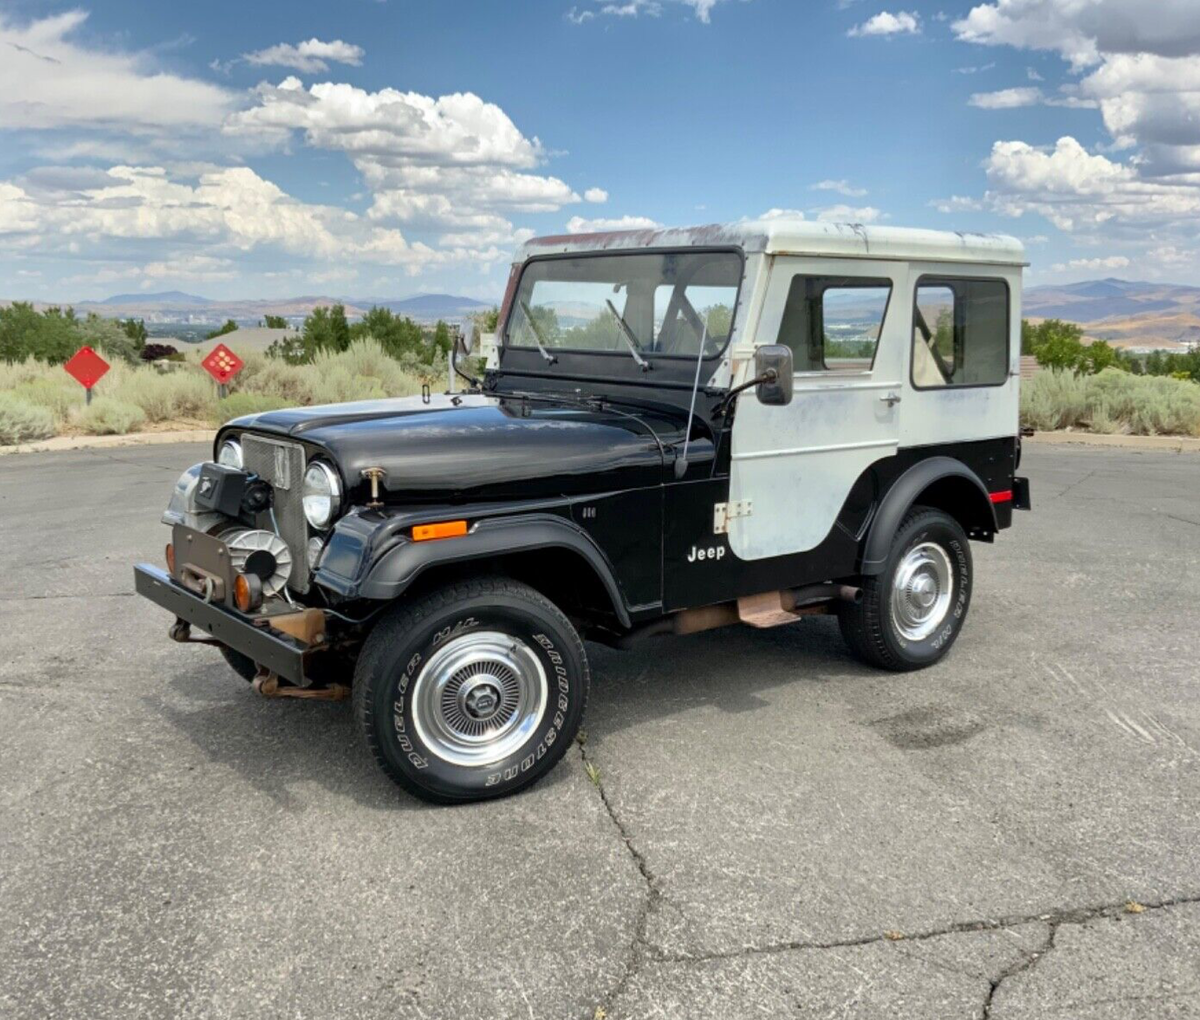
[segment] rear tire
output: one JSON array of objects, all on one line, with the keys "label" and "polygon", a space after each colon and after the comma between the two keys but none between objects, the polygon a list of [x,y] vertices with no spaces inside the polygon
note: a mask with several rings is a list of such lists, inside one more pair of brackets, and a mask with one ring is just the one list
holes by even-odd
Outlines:
[{"label": "rear tire", "polygon": [[436,803],[460,803],[506,796],[530,786],[552,768],[575,738],[585,709],[590,677],[585,650],[577,633],[557,607],[534,589],[503,577],[455,583],[408,604],[396,604],[371,631],[356,665],[352,694],[356,718],[368,745],[383,771],[409,793]]},{"label": "rear tire", "polygon": [[865,663],[890,671],[909,671],[932,665],[946,654],[958,636],[969,608],[973,582],[973,565],[968,539],[959,523],[941,510],[914,506],[897,529],[883,572],[862,580],[863,598],[860,604],[839,606],[840,631],[852,652]]}]

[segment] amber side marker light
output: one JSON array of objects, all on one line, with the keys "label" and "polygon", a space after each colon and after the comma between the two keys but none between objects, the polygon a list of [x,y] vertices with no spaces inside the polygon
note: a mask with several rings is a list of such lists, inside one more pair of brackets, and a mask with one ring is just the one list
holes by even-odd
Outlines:
[{"label": "amber side marker light", "polygon": [[165,548],[165,560],[169,572],[173,577],[175,574],[175,551],[172,543],[168,543]]},{"label": "amber side marker light", "polygon": [[258,576],[254,574],[239,573],[236,577],[234,583],[234,600],[237,607],[242,613],[248,613],[262,605],[263,597],[262,582]]},{"label": "amber side marker light", "polygon": [[467,522],[463,520],[458,520],[413,526],[412,537],[414,541],[424,541],[464,536],[468,532]]}]

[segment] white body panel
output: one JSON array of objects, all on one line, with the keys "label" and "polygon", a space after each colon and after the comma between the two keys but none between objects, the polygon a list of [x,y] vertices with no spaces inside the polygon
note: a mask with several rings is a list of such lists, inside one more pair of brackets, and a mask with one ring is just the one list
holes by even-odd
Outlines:
[{"label": "white body panel", "polygon": [[788,406],[763,406],[748,392],[740,398],[733,431],[730,501],[752,499],[753,515],[729,522],[729,547],[744,560],[808,551],[825,540],[855,481],[875,460],[893,455],[900,444],[900,416],[902,405],[884,399],[903,394],[906,324],[894,312],[904,300],[909,274],[906,264],[872,260],[775,258],[756,330],[758,345],[776,342],[791,281],[796,274],[861,276],[892,281],[892,293],[872,370],[804,372],[795,375],[793,400]]},{"label": "white body panel", "polygon": [[[904,413],[900,434],[901,446],[908,447],[1015,436],[1019,430],[1019,379],[1021,328],[1021,271],[1020,267],[970,266],[944,263],[913,263],[907,306],[911,310],[914,291],[921,277],[929,275],[1002,279],[1008,283],[1010,298],[1009,338],[1009,373],[1006,382],[999,386],[969,386],[920,389],[922,374],[920,361],[914,362],[911,379],[908,370],[904,371]],[[918,347],[918,355],[926,349]]]}]

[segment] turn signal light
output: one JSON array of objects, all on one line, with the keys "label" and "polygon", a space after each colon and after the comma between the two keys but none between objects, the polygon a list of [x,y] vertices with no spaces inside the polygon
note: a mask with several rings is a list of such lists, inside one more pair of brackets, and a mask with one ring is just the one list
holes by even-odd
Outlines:
[{"label": "turn signal light", "polygon": [[248,613],[262,605],[263,593],[261,580],[256,574],[239,573],[235,579],[234,584],[234,601],[238,609],[244,613]]},{"label": "turn signal light", "polygon": [[423,541],[459,537],[467,534],[468,529],[466,520],[458,520],[413,526],[412,535],[414,541]]},{"label": "turn signal light", "polygon": [[165,560],[169,572],[174,578],[175,574],[175,551],[172,543],[168,543],[165,548]]}]

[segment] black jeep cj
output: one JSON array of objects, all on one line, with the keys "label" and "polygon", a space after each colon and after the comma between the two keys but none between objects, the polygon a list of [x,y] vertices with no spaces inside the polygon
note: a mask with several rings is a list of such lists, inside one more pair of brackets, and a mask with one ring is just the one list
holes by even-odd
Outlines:
[{"label": "black jeep cj", "polygon": [[969,539],[989,542],[1029,500],[1028,482],[1017,477],[1020,244],[1008,238],[774,220],[719,227],[544,238],[528,243],[514,264],[488,369],[466,392],[270,412],[229,422],[216,437],[215,461],[192,466],[178,481],[163,520],[172,527],[166,569],[138,565],[137,590],[175,615],[173,638],[217,642],[232,668],[267,695],[350,697],[365,739],[388,776],[420,797],[453,803],[514,793],[546,773],[569,746],[580,725],[590,681],[584,639],[625,647],[636,640],[742,623],[764,628],[831,611],[854,654],[878,668],[908,671],[945,656],[964,623],[974,587]]}]

